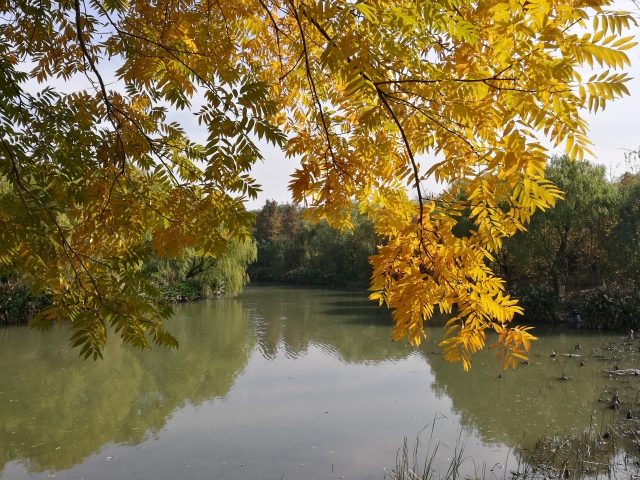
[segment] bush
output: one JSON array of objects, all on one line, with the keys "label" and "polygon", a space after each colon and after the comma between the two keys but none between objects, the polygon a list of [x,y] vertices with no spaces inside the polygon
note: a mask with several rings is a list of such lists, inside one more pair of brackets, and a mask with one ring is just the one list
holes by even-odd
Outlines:
[{"label": "bush", "polygon": [[617,285],[613,285],[608,287],[602,287],[592,291],[585,297],[581,304],[580,309],[583,320],[589,328],[595,329],[612,330],[622,330],[637,329],[640,325],[640,296],[635,292],[625,290]]},{"label": "bush", "polygon": [[172,282],[170,283],[160,283],[157,285],[162,295],[162,300],[170,302],[180,302],[191,301],[203,298],[206,296],[203,291],[203,286],[194,282]]},{"label": "bush", "polygon": [[8,280],[10,281],[0,282],[0,325],[5,324],[11,324],[26,323],[32,319],[46,304],[46,298],[43,296],[36,296],[32,294],[28,286],[17,280]]},{"label": "bush", "polygon": [[537,287],[531,287],[529,288],[524,288],[512,293],[512,296],[518,299],[520,304],[524,309],[524,317],[527,322],[534,324],[553,324],[560,320],[559,311],[559,298],[553,291]]}]

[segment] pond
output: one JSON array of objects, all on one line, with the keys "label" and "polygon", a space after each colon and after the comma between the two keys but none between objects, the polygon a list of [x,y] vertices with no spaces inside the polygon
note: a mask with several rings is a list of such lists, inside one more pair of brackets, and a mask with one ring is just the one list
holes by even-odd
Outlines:
[{"label": "pond", "polygon": [[[395,465],[397,452],[406,437],[412,445],[421,429],[420,442],[438,447],[434,467],[445,470],[457,449],[463,448],[469,474],[482,467],[486,477],[504,478],[518,463],[516,450],[530,447],[541,434],[592,431],[625,413],[608,409],[610,393],[617,390],[624,406],[635,403],[640,379],[607,375],[605,369],[634,367],[640,343],[623,341],[619,335],[595,336],[573,331],[558,332],[540,329],[529,364],[504,373],[488,351],[476,355],[471,373],[463,373],[461,365],[444,362],[438,344],[444,330],[432,327],[428,338],[419,349],[390,341],[391,324],[389,313],[368,300],[363,292],[251,286],[240,296],[179,305],[168,327],[181,343],[178,350],[135,351],[111,340],[102,361],[83,361],[68,346],[68,333],[64,327],[41,333],[25,327],[0,328],[0,478],[147,479],[382,479]],[[606,350],[610,341],[623,346],[623,353]],[[564,373],[570,381],[558,380]]]}]

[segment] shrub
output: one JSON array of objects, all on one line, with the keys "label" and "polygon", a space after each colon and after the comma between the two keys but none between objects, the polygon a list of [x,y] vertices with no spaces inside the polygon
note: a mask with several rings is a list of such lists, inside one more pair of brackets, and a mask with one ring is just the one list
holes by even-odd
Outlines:
[{"label": "shrub", "polygon": [[629,291],[614,284],[608,287],[602,287],[594,290],[586,295],[580,307],[582,317],[587,326],[592,329],[619,330],[637,329],[640,324],[640,296],[635,292]]},{"label": "shrub", "polygon": [[0,282],[0,325],[7,324],[27,323],[32,318],[43,308],[46,303],[46,298],[43,296],[36,296],[32,294],[29,287],[25,284],[17,280],[8,280],[10,281]]},{"label": "shrub", "polygon": [[527,287],[512,293],[512,296],[518,299],[520,304],[524,309],[524,317],[528,323],[537,324],[551,324],[555,323],[560,319],[559,314],[559,298],[553,291],[537,287]]},{"label": "shrub", "polygon": [[158,286],[162,296],[162,300],[170,302],[182,302],[195,300],[203,298],[207,296],[203,291],[203,285],[193,282],[167,282],[165,283],[159,283]]}]

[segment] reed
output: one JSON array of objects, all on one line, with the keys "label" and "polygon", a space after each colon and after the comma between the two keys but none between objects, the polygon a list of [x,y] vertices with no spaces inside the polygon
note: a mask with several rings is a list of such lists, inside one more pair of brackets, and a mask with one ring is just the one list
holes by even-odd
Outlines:
[{"label": "reed", "polygon": [[[435,419],[417,434],[415,444],[411,447],[406,437],[402,447],[398,450],[395,469],[390,471],[385,469],[385,479],[392,480],[560,480],[638,480],[640,476],[640,450],[637,437],[631,443],[627,432],[631,430],[640,436],[640,428],[630,428],[626,422],[627,430],[622,430],[620,422],[609,424],[597,432],[592,428],[580,435],[542,435],[531,449],[515,449],[511,462],[515,462],[514,468],[507,467],[511,454],[510,449],[504,463],[498,468],[487,469],[487,464],[483,461],[479,462],[464,453],[466,440],[461,429],[459,433],[450,462],[444,467],[436,468],[436,459],[441,442],[433,442]],[[430,427],[429,441],[425,444],[427,453],[423,453],[421,435]]]},{"label": "reed", "polygon": [[[466,441],[463,430],[459,431],[452,457],[445,471],[435,469],[437,452],[442,445],[440,441],[434,443],[434,431],[437,420],[445,417],[437,417],[417,434],[414,446],[410,448],[406,436],[402,447],[397,452],[395,469],[390,471],[385,469],[385,478],[392,480],[456,480],[462,478],[483,478],[484,474],[479,476],[478,472],[485,472],[485,464],[477,468],[472,458],[464,455]],[[430,426],[430,433],[426,448],[426,456],[421,455],[421,436]],[[466,463],[473,463],[472,471],[476,472],[476,475],[463,474],[462,466]],[[466,467],[464,471],[469,472]]]}]

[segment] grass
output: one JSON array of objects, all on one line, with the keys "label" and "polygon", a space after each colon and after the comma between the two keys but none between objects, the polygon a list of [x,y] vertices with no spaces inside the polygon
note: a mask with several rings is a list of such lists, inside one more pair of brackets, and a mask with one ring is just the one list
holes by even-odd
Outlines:
[{"label": "grass", "polygon": [[[454,449],[452,458],[445,473],[438,471],[435,467],[435,462],[438,451],[442,443],[438,442],[432,447],[436,420],[446,417],[437,417],[417,434],[415,445],[410,449],[406,436],[402,447],[398,450],[395,469],[390,471],[386,470],[385,478],[392,480],[455,480],[468,477],[481,478],[477,473],[485,471],[485,464],[479,469],[474,465],[475,476],[466,475],[462,476],[460,467],[466,462],[473,463],[473,459],[464,456],[465,440],[462,429],[460,431]],[[421,458],[421,434],[431,426],[429,439],[426,448],[427,453],[424,462]]]},{"label": "grass", "polygon": [[[582,435],[546,436],[540,437],[533,448],[528,450],[523,449],[515,451],[516,469],[506,468],[511,451],[499,469],[493,468],[488,470],[486,463],[482,462],[479,466],[474,459],[464,454],[465,440],[462,430],[459,433],[451,460],[446,469],[436,470],[436,458],[441,442],[433,443],[433,438],[436,418],[417,435],[414,447],[410,447],[406,437],[403,445],[398,451],[395,470],[386,470],[385,479],[392,480],[591,480],[605,479],[610,480],[640,480],[640,420],[635,424],[624,423],[625,429],[621,428],[622,422],[612,423],[600,432],[590,430]],[[421,452],[421,434],[431,426],[431,431],[424,456]],[[634,432],[631,438],[629,431]]]}]

